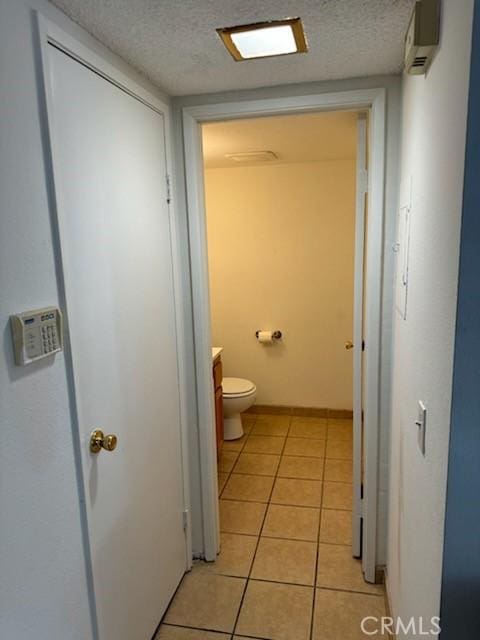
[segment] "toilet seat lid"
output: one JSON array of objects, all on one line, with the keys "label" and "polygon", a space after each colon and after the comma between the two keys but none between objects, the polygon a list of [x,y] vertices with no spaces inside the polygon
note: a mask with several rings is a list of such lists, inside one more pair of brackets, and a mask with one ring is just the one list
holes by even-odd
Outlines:
[{"label": "toilet seat lid", "polygon": [[254,383],[247,379],[239,378],[225,377],[222,382],[223,394],[226,395],[244,395],[256,389]]}]

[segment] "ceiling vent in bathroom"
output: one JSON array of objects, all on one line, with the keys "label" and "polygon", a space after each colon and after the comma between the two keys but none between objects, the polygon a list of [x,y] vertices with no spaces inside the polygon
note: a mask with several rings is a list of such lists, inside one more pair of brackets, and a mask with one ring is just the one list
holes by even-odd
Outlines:
[{"label": "ceiling vent in bathroom", "polygon": [[407,32],[405,42],[405,69],[408,74],[417,75],[425,74],[430,65],[436,48],[439,42],[440,6],[439,0],[422,0],[416,2]]},{"label": "ceiling vent in bathroom", "polygon": [[265,150],[263,151],[259,151],[239,152],[235,153],[225,154],[225,158],[226,158],[235,162],[243,163],[250,162],[266,162],[276,160],[279,158],[273,151]]}]

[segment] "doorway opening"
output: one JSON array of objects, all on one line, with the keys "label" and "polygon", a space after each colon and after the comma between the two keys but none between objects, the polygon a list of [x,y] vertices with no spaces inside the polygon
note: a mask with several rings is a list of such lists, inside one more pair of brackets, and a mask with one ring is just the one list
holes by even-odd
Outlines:
[{"label": "doorway opening", "polygon": [[[340,344],[343,357],[352,357],[344,348],[346,342],[353,341],[356,374],[361,373],[351,400],[351,407],[319,406],[315,403],[295,400],[291,397],[279,403],[274,403],[266,390],[260,390],[257,403],[274,406],[275,414],[282,413],[284,417],[277,417],[270,422],[286,423],[289,431],[295,423],[293,432],[288,431],[284,435],[270,436],[285,440],[284,447],[290,447],[289,452],[265,453],[273,456],[295,454],[294,446],[301,447],[299,430],[302,428],[300,418],[316,421],[319,433],[323,427],[326,437],[316,439],[326,447],[321,453],[322,444],[315,445],[319,459],[325,459],[328,443],[328,410],[322,417],[320,410],[330,409],[331,428],[336,420],[349,420],[351,413],[335,414],[335,409],[355,410],[357,417],[353,443],[355,464],[348,460],[342,461],[352,468],[356,490],[353,502],[354,523],[349,528],[354,534],[347,544],[353,544],[351,554],[362,557],[363,573],[367,582],[375,582],[377,481],[378,411],[378,362],[380,346],[381,259],[383,207],[385,98],[383,89],[364,91],[249,102],[231,103],[185,108],[183,114],[189,225],[192,271],[195,344],[199,420],[200,462],[201,466],[204,548],[204,559],[215,560],[219,547],[218,493],[216,472],[215,401],[212,389],[212,347],[222,347],[222,344],[212,344],[212,327],[209,297],[210,281],[207,253],[208,230],[209,168],[203,167],[202,124],[206,132],[213,122],[219,127],[240,126],[241,121],[260,119],[266,128],[269,116],[284,116],[275,120],[287,122],[285,117],[303,114],[309,117],[333,118],[336,114],[340,118],[355,118],[355,149],[362,135],[364,162],[353,161],[352,214],[351,238],[353,246],[362,244],[361,256],[357,250],[354,272],[356,277],[354,296],[351,288],[353,303],[356,307],[356,332],[350,324],[349,334],[343,336]],[[288,354],[292,333],[288,327],[282,331],[282,320],[264,316],[258,320],[252,313],[248,318],[254,318],[254,329],[246,320],[243,326],[237,321],[237,329],[249,334],[249,348],[253,346],[261,357],[268,358],[269,370],[279,365],[283,355]],[[250,377],[239,368],[235,371],[232,357],[224,348],[223,356],[226,367],[226,378],[242,378],[255,384],[253,369]],[[250,230],[248,242],[263,234],[264,247],[268,247],[272,224],[270,218],[270,226],[265,229],[259,221]],[[259,344],[255,334],[261,330],[281,332],[283,337],[275,344]],[[246,270],[253,292],[259,281],[260,263],[253,259]],[[256,426],[251,424],[254,418],[245,418],[250,435],[244,440],[266,437],[258,432],[266,418],[255,418]],[[221,305],[231,327],[233,316],[238,321],[240,314],[231,315],[231,309],[224,309],[235,294],[235,282],[226,288],[228,299]],[[271,214],[284,224],[289,217],[279,211],[283,200],[270,184],[270,191],[277,199],[276,211]],[[269,288],[285,289],[286,279],[279,286],[274,277],[267,278],[263,298],[268,299]],[[288,285],[295,290],[296,270],[298,266],[290,253],[288,259],[291,265]],[[313,352],[315,337],[310,329],[302,336],[307,344],[306,353]],[[292,214],[289,237],[295,239],[305,225],[295,224]],[[224,196],[234,209],[241,192],[232,190]],[[226,445],[226,451],[243,445],[244,439]],[[261,406],[249,411],[256,411],[255,415],[272,410]],[[262,146],[249,149],[256,152],[275,151]],[[260,369],[257,378],[262,383],[269,378]],[[226,259],[232,261],[238,253],[226,251]],[[365,165],[368,146],[370,170],[368,176]],[[298,177],[290,190],[298,192],[300,183]],[[212,311],[215,307],[215,285],[212,284]],[[342,526],[333,525],[334,530],[346,530],[344,517]],[[236,172],[240,170],[225,168],[211,170]],[[245,453],[262,453],[253,451],[246,443]],[[288,163],[278,163],[277,168],[284,170]],[[337,445],[337,451],[346,449],[346,445]],[[273,164],[269,164],[265,160],[267,170],[272,170]],[[253,223],[244,218],[243,227]],[[230,235],[238,235],[238,231],[231,230]],[[246,165],[241,171],[252,171]],[[253,263],[257,269],[248,271]],[[287,439],[295,440],[298,435],[297,441],[286,443]],[[207,213],[205,205],[205,192],[207,196]],[[318,378],[318,368],[312,378]],[[330,444],[330,451],[334,450],[336,445]],[[360,211],[361,226],[357,225]],[[293,334],[302,332],[295,327]],[[313,240],[307,234],[306,242]],[[312,388],[300,391],[310,393]],[[243,189],[250,195],[253,190]],[[283,296],[283,301],[288,303],[287,296]],[[222,206],[217,216],[222,216]],[[339,322],[333,324],[338,330]],[[220,335],[214,339],[224,340]],[[241,211],[236,211],[241,220]],[[245,192],[241,196],[245,203]],[[308,416],[308,410],[315,414]],[[365,117],[359,118],[360,111]],[[204,144],[208,154],[208,144]],[[221,274],[217,282],[222,282]],[[237,484],[243,481],[236,478]]]},{"label": "doorway opening", "polygon": [[[219,560],[224,563],[236,544],[243,548],[245,540],[236,534],[262,536],[263,544],[291,545],[270,539],[301,539],[320,544],[327,555],[331,544],[347,546],[354,557],[361,557],[362,382],[361,349],[363,338],[363,285],[367,111],[344,110],[264,117],[202,124],[202,139],[209,277],[210,309],[220,510],[221,545],[231,547]],[[259,575],[265,578],[280,578],[285,567],[279,567],[276,572]],[[354,431],[354,396],[357,412]]]}]

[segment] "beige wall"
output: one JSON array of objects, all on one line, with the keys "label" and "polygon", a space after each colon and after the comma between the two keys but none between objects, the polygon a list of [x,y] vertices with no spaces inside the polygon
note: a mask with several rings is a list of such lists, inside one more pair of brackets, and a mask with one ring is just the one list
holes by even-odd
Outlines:
[{"label": "beige wall", "polygon": [[[352,337],[353,309],[353,274],[355,183],[355,164],[353,160],[206,170],[205,175],[213,346],[223,346],[224,375],[250,378],[258,387],[257,403],[352,409],[352,352],[344,350],[344,342]],[[280,329],[285,337],[274,346],[260,345],[255,338],[256,329]]]}]

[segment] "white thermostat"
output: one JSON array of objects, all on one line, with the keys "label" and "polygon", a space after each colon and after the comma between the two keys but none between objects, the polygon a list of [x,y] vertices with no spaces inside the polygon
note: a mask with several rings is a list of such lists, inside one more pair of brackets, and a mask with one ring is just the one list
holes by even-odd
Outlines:
[{"label": "white thermostat", "polygon": [[47,307],[40,309],[34,310],[12,315],[10,319],[16,365],[21,366],[26,365],[61,351],[63,347],[62,315],[60,309],[56,307]]}]

